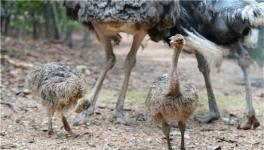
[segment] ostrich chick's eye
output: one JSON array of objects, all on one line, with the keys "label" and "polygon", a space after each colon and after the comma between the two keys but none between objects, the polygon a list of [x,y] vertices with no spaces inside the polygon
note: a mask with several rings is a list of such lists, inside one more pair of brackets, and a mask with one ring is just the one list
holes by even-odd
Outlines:
[{"label": "ostrich chick's eye", "polygon": [[175,43],[181,44],[184,43],[184,39],[180,38],[176,40]]},{"label": "ostrich chick's eye", "polygon": [[84,105],[84,109],[88,109],[90,105],[90,102],[88,101],[86,101]]}]

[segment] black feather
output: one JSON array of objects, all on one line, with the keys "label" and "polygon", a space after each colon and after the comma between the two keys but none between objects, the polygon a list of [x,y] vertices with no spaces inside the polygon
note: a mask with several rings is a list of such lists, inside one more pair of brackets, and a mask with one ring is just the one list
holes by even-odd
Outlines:
[{"label": "black feather", "polygon": [[[249,21],[242,18],[239,12],[237,12],[238,9],[242,9],[246,6],[252,4],[246,0],[228,0],[230,1],[222,0],[199,0],[194,2],[192,1],[184,1],[180,2],[181,11],[179,20],[177,22],[176,26],[171,29],[171,35],[180,34],[185,35],[185,32],[180,28],[183,27],[190,31],[197,32],[203,36],[207,39],[217,44],[221,45],[225,45],[229,46],[237,42],[242,38],[248,34],[250,30],[253,26],[249,22]],[[168,41],[167,37],[164,41]],[[258,12],[257,9],[253,12]],[[259,12],[263,14],[264,12]],[[229,17],[233,15],[234,17]]]}]

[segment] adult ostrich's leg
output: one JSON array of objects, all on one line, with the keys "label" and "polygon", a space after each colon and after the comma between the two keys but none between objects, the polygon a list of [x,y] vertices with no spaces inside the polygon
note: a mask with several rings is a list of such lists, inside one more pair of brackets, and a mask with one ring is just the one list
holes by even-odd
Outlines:
[{"label": "adult ostrich's leg", "polygon": [[108,71],[109,70],[114,66],[115,60],[115,56],[113,52],[111,42],[110,37],[106,36],[95,26],[94,26],[96,33],[98,37],[104,48],[105,52],[106,60],[104,65],[103,70],[100,74],[92,90],[92,92],[88,95],[91,104],[89,108],[83,113],[82,113],[81,117],[76,120],[75,120],[73,125],[78,125],[86,123],[88,121],[89,117],[94,111],[97,98],[99,92],[101,88],[103,82]]},{"label": "adult ostrich's leg", "polygon": [[261,125],[255,116],[255,112],[252,101],[251,86],[250,80],[249,79],[248,70],[249,64],[248,59],[249,61],[249,56],[247,52],[244,48],[240,42],[239,41],[237,51],[239,55],[239,58],[238,63],[241,68],[244,78],[245,84],[246,96],[245,101],[246,99],[246,120],[237,127],[240,129],[245,129],[243,130],[251,129],[251,127],[252,125],[254,129]]},{"label": "adult ostrich's leg", "polygon": [[126,116],[124,115],[123,111],[124,105],[124,101],[127,91],[129,80],[132,68],[135,66],[136,60],[136,55],[139,47],[146,34],[147,33],[143,31],[138,33],[133,37],[133,42],[130,51],[127,56],[125,62],[125,76],[120,94],[117,101],[115,109],[115,115],[118,121],[125,124],[128,124],[128,120]]},{"label": "adult ostrich's leg", "polygon": [[198,63],[198,67],[200,71],[201,72],[202,72],[205,82],[208,96],[209,109],[209,113],[205,115],[196,115],[195,118],[197,120],[200,122],[208,123],[214,120],[220,119],[219,118],[220,116],[217,105],[213,91],[210,79],[210,74],[209,76],[210,70],[208,64],[205,59],[201,54],[197,53],[196,54],[197,61]]}]

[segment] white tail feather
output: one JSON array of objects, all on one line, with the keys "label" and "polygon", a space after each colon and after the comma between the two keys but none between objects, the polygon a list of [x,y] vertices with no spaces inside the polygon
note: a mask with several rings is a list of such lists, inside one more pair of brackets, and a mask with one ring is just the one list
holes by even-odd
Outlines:
[{"label": "white tail feather", "polygon": [[244,37],[243,41],[243,45],[244,45],[248,48],[256,48],[258,44],[259,30],[257,29],[251,29],[249,34],[248,35]]},{"label": "white tail feather", "polygon": [[192,52],[192,53],[197,51],[198,52],[204,56],[210,67],[216,66],[219,69],[221,65],[223,56],[223,51],[228,49],[223,47],[219,46],[203,37],[202,35],[196,35],[186,29],[183,30],[189,35],[185,37],[186,43],[184,50],[188,52]]},{"label": "white tail feather", "polygon": [[241,16],[243,20],[248,20],[250,25],[253,27],[257,27],[264,26],[264,2],[261,2],[251,1],[251,4],[248,5],[243,8],[241,12]]}]

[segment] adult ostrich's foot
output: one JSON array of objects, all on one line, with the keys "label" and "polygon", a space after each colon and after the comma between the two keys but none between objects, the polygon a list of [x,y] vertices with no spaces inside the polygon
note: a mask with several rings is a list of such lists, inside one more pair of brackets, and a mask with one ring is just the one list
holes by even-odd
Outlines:
[{"label": "adult ostrich's foot", "polygon": [[117,121],[117,122],[121,123],[125,125],[129,125],[131,122],[130,121],[127,117],[123,112],[124,111],[118,111],[116,108],[114,111],[114,115]]},{"label": "adult ostrich's foot", "polygon": [[220,114],[218,112],[214,112],[210,111],[208,114],[202,115],[195,115],[194,118],[196,121],[203,123],[209,123],[215,120],[218,120],[220,118]]},{"label": "adult ostrich's foot", "polygon": [[252,128],[255,129],[260,126],[260,122],[258,120],[255,116],[254,114],[253,116],[245,118],[247,119],[245,120],[241,123],[238,125],[237,129],[239,129],[248,130]]},{"label": "adult ostrich's foot", "polygon": [[206,60],[202,54],[198,53],[196,53],[197,63],[198,61],[198,67],[200,71],[203,75],[206,87],[208,98],[209,109],[209,113],[205,115],[197,115],[193,118],[196,120],[203,123],[209,123],[220,118],[220,114],[218,110],[218,108],[215,97],[211,83],[210,77],[209,72],[210,74],[210,68]]}]

